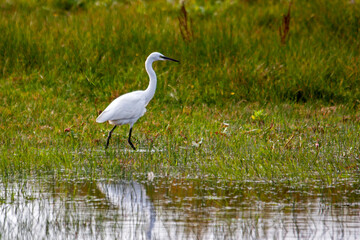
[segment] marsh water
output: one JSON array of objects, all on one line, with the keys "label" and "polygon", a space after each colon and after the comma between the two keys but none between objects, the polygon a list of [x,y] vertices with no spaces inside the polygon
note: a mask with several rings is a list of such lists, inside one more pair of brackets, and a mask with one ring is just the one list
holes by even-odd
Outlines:
[{"label": "marsh water", "polygon": [[0,239],[360,239],[360,182],[348,180],[328,186],[319,187],[299,186],[295,188],[284,184],[275,184],[259,182],[244,182],[179,178],[157,177],[149,180],[145,177],[141,180],[100,179],[94,180],[67,178],[63,179],[47,176],[13,181],[9,180],[1,182],[0,189]]}]

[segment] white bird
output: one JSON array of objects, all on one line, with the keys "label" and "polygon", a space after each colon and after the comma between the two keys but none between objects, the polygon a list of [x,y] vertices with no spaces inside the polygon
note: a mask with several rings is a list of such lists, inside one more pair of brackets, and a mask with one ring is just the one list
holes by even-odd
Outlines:
[{"label": "white bird", "polygon": [[144,115],[146,111],[146,107],[150,101],[153,97],[155,93],[157,82],[157,78],[155,72],[152,67],[152,63],[155,61],[164,60],[169,60],[177,62],[180,61],[170,58],[166,57],[162,54],[157,52],[152,52],[148,57],[145,62],[145,68],[149,76],[150,80],[149,85],[146,90],[142,90],[130,92],[120,96],[111,102],[105,110],[97,117],[96,122],[101,123],[108,121],[110,124],[115,125],[109,133],[106,144],[106,148],[108,147],[110,138],[112,133],[116,127],[121,125],[128,124],[130,125],[129,135],[128,142],[135,151],[136,149],[131,141],[132,128],[134,124],[138,119]]}]

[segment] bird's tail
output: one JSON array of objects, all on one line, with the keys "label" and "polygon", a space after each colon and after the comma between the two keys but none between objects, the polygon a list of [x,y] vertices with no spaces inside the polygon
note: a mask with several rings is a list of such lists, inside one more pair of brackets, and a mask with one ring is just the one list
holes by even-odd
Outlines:
[{"label": "bird's tail", "polygon": [[108,120],[106,116],[106,114],[103,114],[106,112],[103,112],[97,117],[96,122],[98,123],[102,123],[107,121]]}]

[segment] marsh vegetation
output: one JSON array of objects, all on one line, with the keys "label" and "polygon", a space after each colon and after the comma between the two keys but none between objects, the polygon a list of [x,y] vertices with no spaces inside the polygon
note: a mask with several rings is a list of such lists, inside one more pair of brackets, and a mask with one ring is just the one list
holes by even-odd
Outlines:
[{"label": "marsh vegetation", "polygon": [[[268,186],[284,186],[297,189],[321,188],[357,183],[359,178],[360,141],[359,34],[360,4],[356,1],[293,1],[291,5],[286,1],[186,1],[184,5],[176,1],[93,1],[61,0],[27,1],[19,0],[0,2],[0,96],[3,103],[0,107],[0,169],[3,187],[15,179],[49,178],[80,179],[95,181],[102,179],[123,179],[138,181],[139,174],[151,174],[157,178],[218,180],[230,184],[234,182],[260,182]],[[108,124],[96,124],[95,119],[111,100],[124,93],[147,88],[148,78],[144,68],[144,60],[154,50],[182,61],[180,65],[153,64],[158,76],[157,90],[145,116],[139,120],[133,131],[133,143],[140,148],[134,152],[127,144],[128,127],[121,127],[114,131],[110,147],[105,151],[106,136],[111,128]],[[359,192],[355,190],[354,202],[359,202]],[[343,194],[340,186],[337,194]]]}]

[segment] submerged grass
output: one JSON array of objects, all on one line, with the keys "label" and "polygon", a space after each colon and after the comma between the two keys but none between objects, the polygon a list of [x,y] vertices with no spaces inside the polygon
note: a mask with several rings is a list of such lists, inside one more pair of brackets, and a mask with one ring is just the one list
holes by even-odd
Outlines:
[{"label": "submerged grass", "polygon": [[[291,7],[291,19],[285,42],[281,43],[279,28],[289,6],[287,1],[275,1],[268,3],[242,1],[235,3],[231,1],[213,2],[187,1],[186,8],[191,35],[185,42],[179,24],[181,4],[159,1],[148,2],[136,1],[14,1],[1,3],[0,27],[2,34],[0,41],[0,95],[4,103],[0,106],[1,154],[0,170],[3,176],[48,172],[86,176],[128,176],[140,172],[153,172],[157,175],[181,175],[195,177],[213,177],[244,180],[260,180],[272,182],[288,181],[292,184],[320,180],[328,185],[341,178],[358,176],[359,170],[360,91],[359,86],[359,3],[350,4],[346,1],[295,1]],[[155,50],[181,60],[181,65],[156,63],[159,82],[155,97],[149,105],[147,114],[134,126],[135,144],[143,151],[131,152],[126,140],[128,128],[123,127],[115,131],[108,151],[104,151],[105,137],[111,126],[95,124],[96,115],[113,99],[124,92],[146,88],[148,82],[143,63],[148,54]]]}]

